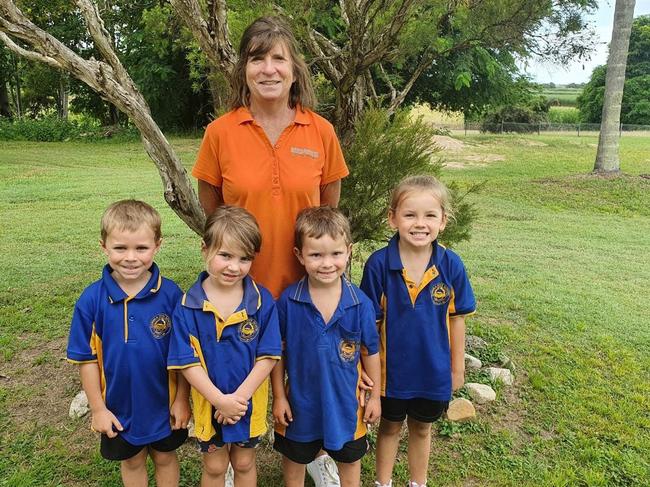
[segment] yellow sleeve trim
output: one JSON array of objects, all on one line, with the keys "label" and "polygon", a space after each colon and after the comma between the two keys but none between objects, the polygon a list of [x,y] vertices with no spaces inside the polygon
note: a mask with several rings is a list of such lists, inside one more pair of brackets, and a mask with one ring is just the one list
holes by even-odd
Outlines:
[{"label": "yellow sleeve trim", "polygon": [[262,360],[267,359],[280,360],[281,358],[281,356],[274,356],[269,355],[265,356],[261,356],[256,358],[256,362]]},{"label": "yellow sleeve trim", "polygon": [[186,364],[188,365],[176,366],[168,366],[167,369],[170,370],[180,370],[196,366],[201,366],[201,363],[199,362],[195,362],[197,363]]},{"label": "yellow sleeve trim", "polygon": [[472,311],[467,313],[461,314],[450,314],[450,318],[459,317],[463,317],[475,315],[476,311]]},{"label": "yellow sleeve trim", "polygon": [[98,363],[98,359],[91,360],[85,361],[78,361],[67,358],[66,360],[70,363],[73,364],[82,365],[80,364],[94,363]]}]

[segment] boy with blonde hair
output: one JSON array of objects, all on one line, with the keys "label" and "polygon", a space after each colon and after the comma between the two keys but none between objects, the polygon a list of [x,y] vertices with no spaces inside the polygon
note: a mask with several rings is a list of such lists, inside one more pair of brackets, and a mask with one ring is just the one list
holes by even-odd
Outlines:
[{"label": "boy with blonde hair", "polygon": [[[380,415],[378,335],[375,326],[374,307],[366,296],[343,276],[352,248],[349,223],[340,211],[326,206],[305,209],[299,213],[296,223],[294,252],[305,269],[307,275],[284,291],[277,303],[281,334],[285,346],[282,360],[272,371],[273,407],[276,434],[274,446],[283,456],[283,470],[286,487],[304,486],[305,465],[312,462],[322,447],[337,462],[342,487],[358,487],[360,482],[360,461],[368,449],[365,423],[374,423]],[[360,393],[357,387],[361,377],[361,363],[375,385],[364,409],[360,405]],[[285,385],[285,369],[288,379]]]},{"label": "boy with blonde hair", "polygon": [[87,395],[92,416],[91,429],[101,434],[100,452],[105,459],[121,461],[121,476],[125,486],[148,486],[146,459],[149,454],[154,462],[157,486],[177,486],[179,481],[179,466],[175,451],[187,438],[187,424],[190,417],[188,384],[181,376],[167,370],[166,365],[172,321],[172,311],[183,294],[175,282],[162,277],[153,259],[161,245],[161,222],[159,213],[148,204],[135,200],[122,200],[110,205],[102,217],[100,245],[108,260],[100,279],[86,288],[75,305],[67,350],[68,361],[79,364],[82,386]]}]

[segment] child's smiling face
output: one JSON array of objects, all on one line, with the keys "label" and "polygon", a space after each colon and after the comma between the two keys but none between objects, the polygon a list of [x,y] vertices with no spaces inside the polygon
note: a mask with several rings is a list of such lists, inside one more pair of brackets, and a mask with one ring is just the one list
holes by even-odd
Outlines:
[{"label": "child's smiling face", "polygon": [[106,255],[110,266],[113,271],[113,276],[116,282],[121,285],[132,285],[148,279],[148,271],[152,264],[155,256],[160,247],[161,241],[156,239],[153,230],[144,224],[136,231],[114,229],[107,235],[106,240],[100,242],[102,249]]},{"label": "child's smiling face", "polygon": [[329,235],[325,234],[319,238],[305,237],[303,241],[302,249],[295,248],[294,251],[301,264],[304,266],[309,279],[310,284],[319,286],[338,285],[338,280],[344,272],[351,252],[351,244],[346,244],[345,236],[341,235],[337,238],[333,238]]},{"label": "child's smiling face", "polygon": [[401,200],[396,209],[389,211],[388,220],[391,227],[399,233],[401,244],[416,248],[429,246],[445,228],[447,219],[439,201],[431,191],[410,191]]}]

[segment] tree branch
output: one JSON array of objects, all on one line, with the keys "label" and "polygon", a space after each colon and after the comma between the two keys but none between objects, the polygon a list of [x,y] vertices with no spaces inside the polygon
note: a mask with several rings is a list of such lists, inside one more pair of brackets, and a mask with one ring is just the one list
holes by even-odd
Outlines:
[{"label": "tree branch", "polygon": [[0,18],[0,41],[2,41],[8,49],[18,55],[26,58],[32,61],[43,63],[57,69],[62,69],[62,66],[54,59],[36,52],[25,49],[16,44],[13,40],[2,31],[4,24],[4,20]]}]

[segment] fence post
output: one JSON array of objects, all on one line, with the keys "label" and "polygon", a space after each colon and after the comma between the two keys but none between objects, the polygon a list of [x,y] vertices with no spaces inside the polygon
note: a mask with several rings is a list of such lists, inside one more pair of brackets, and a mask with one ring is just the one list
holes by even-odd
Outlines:
[{"label": "fence post", "polygon": [[464,131],[466,137],[467,135],[467,127],[468,123],[467,120],[464,120]]},{"label": "fence post", "polygon": [[579,138],[580,136],[580,123],[578,123],[577,126],[577,134]]},{"label": "fence post", "polygon": [[504,122],[502,118],[500,129],[500,133],[503,134]]},{"label": "fence post", "polygon": [[624,124],[620,123],[619,126],[619,138],[623,137],[622,136],[622,125]]},{"label": "fence post", "polygon": [[538,126],[537,128],[538,136],[540,135],[541,131],[541,122],[538,122]]}]

